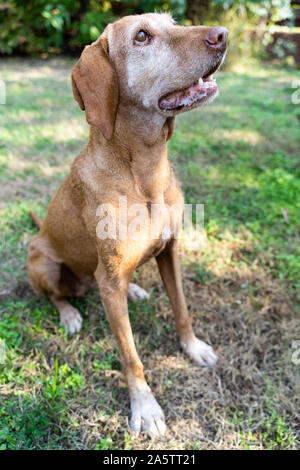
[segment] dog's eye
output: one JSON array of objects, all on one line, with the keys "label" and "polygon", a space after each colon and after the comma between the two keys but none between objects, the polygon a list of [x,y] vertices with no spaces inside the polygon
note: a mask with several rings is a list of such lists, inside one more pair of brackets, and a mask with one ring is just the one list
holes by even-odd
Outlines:
[{"label": "dog's eye", "polygon": [[141,30],[136,34],[135,38],[135,42],[137,42],[141,44],[143,43],[143,44],[147,43],[149,39],[149,35],[143,30]]}]

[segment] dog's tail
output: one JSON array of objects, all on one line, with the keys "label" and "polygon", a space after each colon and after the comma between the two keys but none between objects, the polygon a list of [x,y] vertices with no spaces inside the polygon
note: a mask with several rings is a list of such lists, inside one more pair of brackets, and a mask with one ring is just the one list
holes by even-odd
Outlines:
[{"label": "dog's tail", "polygon": [[37,227],[38,228],[40,229],[42,226],[42,222],[36,214],[31,211],[30,210],[29,214],[31,217],[33,221]]}]

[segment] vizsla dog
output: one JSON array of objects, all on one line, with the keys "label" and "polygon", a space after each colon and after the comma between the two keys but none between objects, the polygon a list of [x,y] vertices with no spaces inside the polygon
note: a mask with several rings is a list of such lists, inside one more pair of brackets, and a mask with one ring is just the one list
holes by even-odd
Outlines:
[{"label": "vizsla dog", "polygon": [[[130,426],[135,433],[145,430],[154,435],[163,434],[166,428],[163,411],[152,394],[144,376],[143,367],[136,350],[128,315],[127,294],[144,298],[148,294],[130,281],[134,270],[151,257],[155,257],[165,287],[171,303],[182,349],[198,364],[211,366],[218,360],[212,348],[198,339],[193,332],[183,293],[177,249],[176,230],[166,230],[167,226],[180,227],[183,211],[183,197],[167,156],[167,141],[173,134],[176,115],[212,101],[218,95],[218,87],[211,75],[218,69],[225,57],[228,31],[222,27],[178,26],[169,14],[150,13],[125,17],[107,26],[97,41],[86,47],[72,71],[73,94],[91,127],[88,144],[75,160],[68,175],[51,201],[43,224],[32,214],[41,231],[29,246],[28,271],[31,285],[38,294],[46,293],[59,312],[61,323],[72,333],[80,331],[82,321],[80,314],[67,300],[67,296],[82,296],[96,280],[109,322],[117,342],[130,396],[131,408]],[[100,236],[99,223],[107,213],[102,208],[112,208],[115,217],[120,220],[120,200],[126,198],[127,220],[119,222],[116,236]],[[143,207],[147,213],[139,228],[139,237],[126,236],[126,230],[135,217],[129,207],[137,204]],[[154,204],[164,208],[158,215],[152,216],[151,208]],[[149,225],[154,236],[148,236]],[[169,210],[175,205],[176,211]]]}]

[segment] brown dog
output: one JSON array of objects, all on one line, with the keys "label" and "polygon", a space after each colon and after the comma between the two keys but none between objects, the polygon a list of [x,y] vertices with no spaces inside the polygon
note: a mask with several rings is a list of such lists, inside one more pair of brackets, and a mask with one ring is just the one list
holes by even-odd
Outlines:
[{"label": "brown dog", "polygon": [[[165,231],[166,227],[179,227],[182,219],[183,197],[170,165],[167,154],[167,140],[173,135],[175,115],[211,101],[217,96],[218,87],[210,75],[218,69],[224,58],[226,50],[227,30],[221,27],[178,26],[168,14],[151,14],[127,17],[107,26],[100,38],[85,49],[72,71],[72,83],[74,96],[91,126],[89,142],[73,163],[69,175],[61,185],[51,202],[38,236],[31,242],[28,261],[29,279],[34,290],[39,294],[46,293],[60,313],[60,322],[72,333],[80,330],[82,320],[78,311],[65,299],[69,296],[81,296],[96,280],[111,327],[117,341],[131,400],[131,428],[138,433],[141,429],[149,431],[153,436],[165,432],[164,414],[145,381],[142,364],[136,350],[128,315],[127,298],[128,288],[133,296],[143,297],[147,295],[143,290],[129,283],[135,268],[154,256],[171,303],[181,344],[186,353],[200,365],[213,365],[217,359],[211,347],[196,338],[191,325],[182,288],[179,262],[176,251],[176,229]],[[137,204],[145,209],[146,216],[139,225],[139,237],[130,237],[126,231],[135,218],[129,207]],[[111,208],[119,223],[118,235],[105,237],[99,226]],[[127,206],[127,221],[121,218],[120,200],[125,198]],[[157,204],[163,209],[154,217],[150,208]],[[176,210],[170,210],[175,204]]]}]

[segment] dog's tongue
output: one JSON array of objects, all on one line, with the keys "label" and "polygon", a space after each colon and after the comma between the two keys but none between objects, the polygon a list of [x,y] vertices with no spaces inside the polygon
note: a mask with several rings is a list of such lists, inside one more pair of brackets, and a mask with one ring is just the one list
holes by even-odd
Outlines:
[{"label": "dog's tongue", "polygon": [[180,91],[173,92],[167,95],[161,99],[159,105],[162,109],[169,110],[184,106],[190,106],[197,101],[202,98],[208,95],[211,91],[217,87],[215,80],[211,80],[203,81],[200,78],[199,82],[194,84],[188,88],[184,89]]}]

